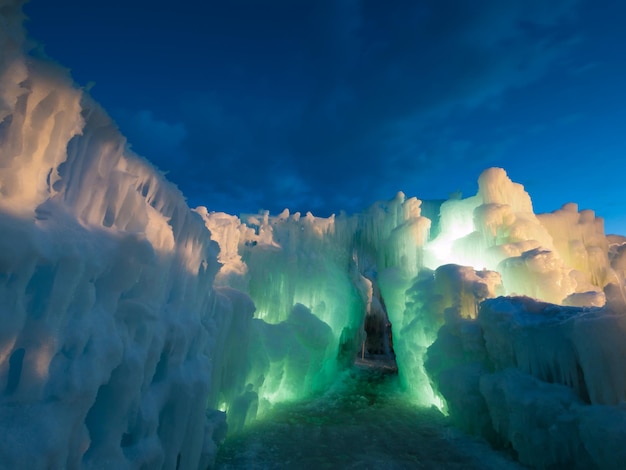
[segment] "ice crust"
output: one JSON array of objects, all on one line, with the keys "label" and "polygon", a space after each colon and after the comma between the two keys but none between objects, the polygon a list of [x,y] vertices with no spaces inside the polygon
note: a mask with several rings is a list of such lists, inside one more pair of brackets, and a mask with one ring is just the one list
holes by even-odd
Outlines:
[{"label": "ice crust", "polygon": [[[200,207],[190,210],[181,192],[147,161],[133,153],[111,119],[57,64],[25,55],[20,1],[0,0],[0,436],[0,463],[7,468],[208,468],[227,429],[235,433],[280,402],[301,399],[328,389],[367,347],[396,356],[401,384],[413,404],[444,408],[461,427],[514,450],[522,462],[537,467],[617,468],[626,458],[622,444],[626,434],[626,304],[624,292],[626,237],[605,236],[602,219],[569,203],[551,214],[534,214],[530,196],[500,168],[487,169],[479,178],[476,196],[424,203],[401,192],[354,215],[341,214],[325,218],[286,211],[274,216],[265,211],[239,217]],[[386,336],[387,323],[393,327],[393,341]]]}]

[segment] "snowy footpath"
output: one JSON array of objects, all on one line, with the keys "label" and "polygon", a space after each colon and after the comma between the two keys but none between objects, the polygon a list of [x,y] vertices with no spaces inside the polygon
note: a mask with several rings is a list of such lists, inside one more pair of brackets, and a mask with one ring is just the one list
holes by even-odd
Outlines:
[{"label": "snowy footpath", "polygon": [[349,371],[325,394],[309,401],[293,403],[283,403],[239,433],[229,436],[219,450],[216,469],[475,469],[512,469],[523,468],[508,456],[494,451],[484,442],[467,436],[454,429],[439,411],[415,406],[400,392],[396,375],[385,373],[377,368],[355,367]]}]

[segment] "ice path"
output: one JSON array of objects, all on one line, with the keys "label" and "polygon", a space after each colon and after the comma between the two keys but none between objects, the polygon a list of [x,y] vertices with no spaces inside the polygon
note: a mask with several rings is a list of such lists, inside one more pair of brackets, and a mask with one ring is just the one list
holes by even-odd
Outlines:
[{"label": "ice path", "polygon": [[437,469],[516,469],[521,467],[507,456],[494,451],[484,442],[465,436],[448,424],[447,419],[434,409],[419,408],[411,404],[399,391],[397,376],[385,373],[378,369],[355,367],[345,373],[326,394],[308,401],[279,404],[274,410],[239,433],[228,437],[219,450],[216,469]]}]

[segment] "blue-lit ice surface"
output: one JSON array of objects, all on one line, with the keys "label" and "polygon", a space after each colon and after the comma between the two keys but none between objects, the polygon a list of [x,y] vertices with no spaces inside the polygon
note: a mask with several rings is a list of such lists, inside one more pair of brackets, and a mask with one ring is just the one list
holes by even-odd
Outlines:
[{"label": "blue-lit ice surface", "polygon": [[[201,207],[189,209],[181,192],[146,160],[134,154],[104,110],[57,65],[25,55],[20,2],[4,0],[0,33],[0,430],[0,462],[7,468],[206,468],[214,464],[219,445],[228,434],[221,464],[266,454],[274,436],[312,434],[334,452],[337,439],[358,436],[360,429],[348,427],[350,416],[369,419],[382,432],[391,420],[408,440],[370,447],[390,454],[371,456],[373,464],[388,458],[402,465],[420,460],[413,435],[452,440],[451,461],[479,467],[477,459],[508,459],[450,429],[450,423],[534,467],[614,468],[626,459],[623,443],[626,438],[626,363],[625,238],[604,235],[603,220],[571,203],[549,214],[534,214],[530,196],[500,168],[487,169],[479,177],[476,195],[436,203],[399,193],[356,214],[322,218],[300,213],[229,215]],[[365,361],[397,367],[397,374],[372,382],[360,375]],[[320,462],[338,462],[325,455]]]}]

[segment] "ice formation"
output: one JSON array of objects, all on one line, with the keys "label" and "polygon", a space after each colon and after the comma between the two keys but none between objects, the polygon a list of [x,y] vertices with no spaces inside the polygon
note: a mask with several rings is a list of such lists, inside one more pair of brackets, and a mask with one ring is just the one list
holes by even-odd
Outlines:
[{"label": "ice formation", "polygon": [[611,468],[626,459],[620,444],[626,436],[625,315],[626,238],[604,236],[603,220],[571,203],[550,214],[534,214],[530,196],[498,167],[486,170],[479,178],[477,195],[440,202],[421,201],[400,193],[357,214],[323,218],[286,211],[273,217],[267,212],[238,217],[200,207],[190,211],[181,192],[147,161],[132,153],[108,115],[56,65],[25,55],[20,1],[0,0],[0,389],[0,463],[9,468],[207,468],[227,427],[234,433],[277,402],[302,398],[327,388],[360,355],[396,357],[402,385],[413,403],[445,409],[460,426],[514,450],[522,462],[539,467],[572,465]]},{"label": "ice formation", "polygon": [[109,118],[87,95],[72,85],[66,71],[55,65],[26,57],[20,51],[22,36],[18,2],[2,2],[0,82],[0,337],[0,434],[0,461],[4,468],[159,468],[199,468],[211,463],[225,419],[211,400],[214,388],[229,390],[237,381],[224,370],[234,364],[236,353],[227,346],[244,335],[254,308],[247,296],[231,289],[210,287],[219,268],[217,246],[198,215],[189,210],[181,193],[147,162],[127,151],[125,141]]},{"label": "ice formation", "polygon": [[592,307],[582,308],[557,306],[525,297],[500,297],[482,302],[477,319],[449,319],[439,331],[437,341],[428,349],[426,367],[446,400],[452,417],[464,429],[480,434],[497,444],[513,448],[521,462],[538,468],[621,468],[626,458],[623,441],[626,436],[626,380],[624,374],[626,355],[623,338],[626,333],[626,318],[623,311]]}]

